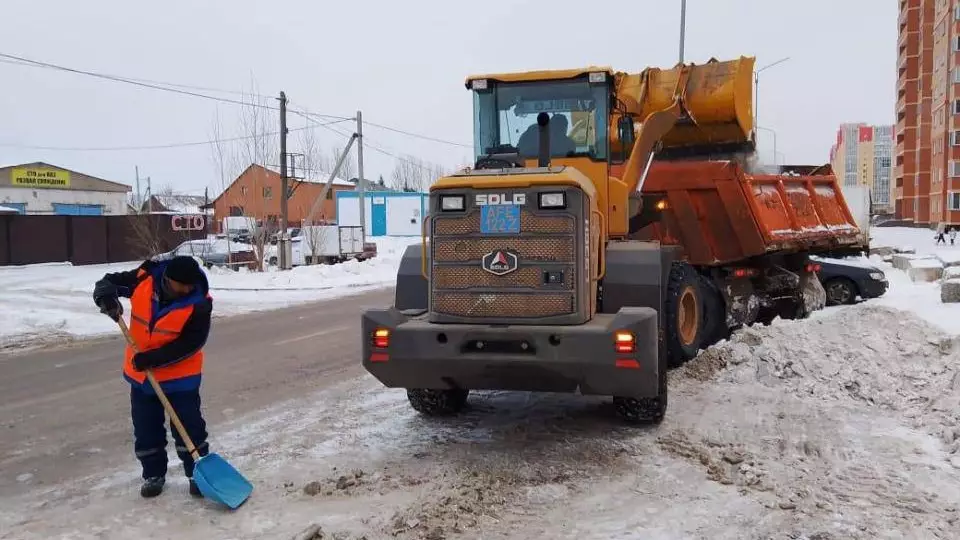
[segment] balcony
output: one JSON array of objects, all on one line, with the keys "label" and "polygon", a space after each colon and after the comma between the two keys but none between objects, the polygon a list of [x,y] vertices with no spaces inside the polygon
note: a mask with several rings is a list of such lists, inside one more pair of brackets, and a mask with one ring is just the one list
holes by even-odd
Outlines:
[{"label": "balcony", "polygon": [[905,25],[908,17],[909,12],[909,8],[901,8],[899,17],[898,18],[898,23],[901,28]]},{"label": "balcony", "polygon": [[898,117],[905,112],[906,108],[906,98],[905,93],[898,100],[896,106],[896,110]]}]

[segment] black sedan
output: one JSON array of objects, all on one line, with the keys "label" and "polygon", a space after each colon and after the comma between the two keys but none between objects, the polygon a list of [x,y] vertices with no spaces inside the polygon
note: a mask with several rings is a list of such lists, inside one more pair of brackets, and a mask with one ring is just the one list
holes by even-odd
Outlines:
[{"label": "black sedan", "polygon": [[887,290],[889,285],[883,270],[866,262],[842,259],[815,258],[815,262],[820,265],[818,276],[826,292],[826,305],[831,306],[855,303],[858,297],[865,299],[881,297]]}]

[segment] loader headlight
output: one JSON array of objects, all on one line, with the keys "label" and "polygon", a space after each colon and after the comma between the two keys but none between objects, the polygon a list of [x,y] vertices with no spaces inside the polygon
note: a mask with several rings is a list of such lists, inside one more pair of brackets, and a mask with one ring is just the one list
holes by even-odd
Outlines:
[{"label": "loader headlight", "polygon": [[539,196],[539,206],[541,209],[554,208],[565,208],[565,194],[561,192],[562,193],[541,193]]},{"label": "loader headlight", "polygon": [[464,209],[465,201],[465,197],[462,195],[451,196],[445,195],[440,197],[441,211],[461,211]]},{"label": "loader headlight", "polygon": [[873,279],[879,281],[884,281],[885,279],[885,274],[882,272],[872,272],[868,275]]}]

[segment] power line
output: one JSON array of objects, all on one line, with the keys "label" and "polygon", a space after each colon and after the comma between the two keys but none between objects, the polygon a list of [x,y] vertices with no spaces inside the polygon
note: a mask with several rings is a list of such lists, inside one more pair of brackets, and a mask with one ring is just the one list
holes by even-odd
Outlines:
[{"label": "power line", "polygon": [[401,134],[413,137],[444,144],[466,148],[473,148],[472,145],[465,144],[427,136],[379,124],[373,122],[365,121],[365,124],[382,129]]},{"label": "power line", "polygon": [[174,85],[166,83],[152,82],[145,82],[128,78],[67,67],[55,64],[33,60],[0,52],[0,57],[21,62],[27,65],[85,75],[106,80],[134,85],[142,87],[164,91],[221,102],[267,109],[272,110],[279,110],[279,108],[259,103],[249,102],[214,96],[172,87],[177,86],[188,87],[184,85]]},{"label": "power line", "polygon": [[[0,143],[0,147],[6,147],[33,150],[62,151],[126,151],[155,150],[199,146],[224,142],[232,142],[280,135],[278,131],[226,138],[201,141],[152,145],[109,147],[58,147],[25,145],[14,143]],[[325,124],[317,124],[288,129],[289,132],[314,129]],[[327,125],[344,122],[345,120],[330,121]]]}]

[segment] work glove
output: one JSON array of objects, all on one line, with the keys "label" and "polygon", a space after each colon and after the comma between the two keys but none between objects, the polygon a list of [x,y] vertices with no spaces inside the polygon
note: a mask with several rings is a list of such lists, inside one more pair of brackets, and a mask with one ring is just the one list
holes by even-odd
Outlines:
[{"label": "work glove", "polygon": [[142,352],[137,352],[132,359],[133,366],[136,371],[141,372],[154,367],[159,363],[157,359],[146,353]]},{"label": "work glove", "polygon": [[122,306],[119,300],[116,287],[112,284],[105,281],[101,281],[96,284],[93,294],[93,298],[96,305],[100,308],[100,312],[105,314],[115,321],[118,321],[123,312]]}]

